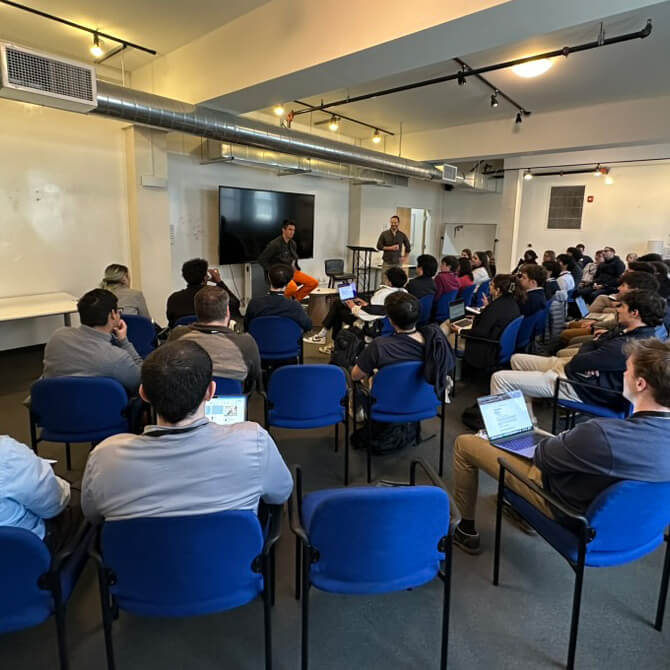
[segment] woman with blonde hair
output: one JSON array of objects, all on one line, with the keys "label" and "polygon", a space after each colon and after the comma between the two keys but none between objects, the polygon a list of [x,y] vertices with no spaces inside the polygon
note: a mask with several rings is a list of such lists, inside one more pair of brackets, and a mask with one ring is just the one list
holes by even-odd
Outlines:
[{"label": "woman with blonde hair", "polygon": [[151,319],[143,293],[139,290],[130,288],[130,277],[128,267],[121,264],[114,263],[107,266],[100,287],[109,291],[115,294],[118,300],[118,306],[125,314],[138,315]]}]

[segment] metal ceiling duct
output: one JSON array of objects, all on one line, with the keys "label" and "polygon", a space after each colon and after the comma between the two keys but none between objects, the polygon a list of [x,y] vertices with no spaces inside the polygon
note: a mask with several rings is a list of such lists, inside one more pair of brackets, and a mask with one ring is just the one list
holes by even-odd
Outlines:
[{"label": "metal ceiling duct", "polygon": [[424,180],[442,180],[442,172],[432,165],[325,139],[320,137],[243,118],[231,114],[99,81],[97,85],[97,108],[90,113],[221,141],[241,144],[301,156],[317,158],[333,162],[353,165],[398,175]]}]

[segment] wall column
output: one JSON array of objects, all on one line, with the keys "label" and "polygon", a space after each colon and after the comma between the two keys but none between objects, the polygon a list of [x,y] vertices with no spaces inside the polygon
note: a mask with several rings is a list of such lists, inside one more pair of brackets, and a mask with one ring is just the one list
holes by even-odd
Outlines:
[{"label": "wall column", "polygon": [[523,179],[520,169],[515,171],[507,171],[504,178],[502,198],[501,218],[498,225],[497,234],[498,241],[495,254],[497,269],[503,273],[509,272],[516,267],[518,255],[518,238],[521,206]]}]

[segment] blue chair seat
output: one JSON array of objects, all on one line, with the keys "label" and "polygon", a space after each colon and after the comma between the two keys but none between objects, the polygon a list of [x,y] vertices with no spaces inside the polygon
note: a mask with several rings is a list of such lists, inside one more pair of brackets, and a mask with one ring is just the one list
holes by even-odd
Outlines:
[{"label": "blue chair seat", "polygon": [[342,409],[335,413],[327,413],[317,417],[301,418],[300,417],[294,418],[283,416],[274,410],[269,410],[268,416],[270,425],[280,427],[296,429],[306,429],[326,427],[345,421],[345,411]]},{"label": "blue chair seat", "polygon": [[604,418],[626,418],[629,414],[629,412],[624,410],[614,410],[608,407],[583,403],[574,401],[558,399],[558,404],[559,406],[573,411]]}]

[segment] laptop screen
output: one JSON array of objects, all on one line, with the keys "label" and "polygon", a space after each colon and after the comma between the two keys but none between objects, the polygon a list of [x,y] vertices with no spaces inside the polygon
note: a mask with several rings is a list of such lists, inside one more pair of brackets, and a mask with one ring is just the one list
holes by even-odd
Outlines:
[{"label": "laptop screen", "polygon": [[213,398],[205,404],[205,413],[208,419],[220,425],[227,425],[246,421],[246,410],[247,398],[243,395],[237,396],[218,396]]},{"label": "laptop screen", "polygon": [[454,321],[463,318],[465,315],[465,305],[463,300],[452,302],[449,307],[449,317],[450,321]]},{"label": "laptop screen", "polygon": [[522,392],[518,390],[510,391],[510,392],[478,398],[478,402],[489,440],[495,440],[534,429]]},{"label": "laptop screen", "polygon": [[356,297],[356,283],[351,283],[349,284],[341,284],[338,288],[339,296],[341,301],[351,300]]}]

